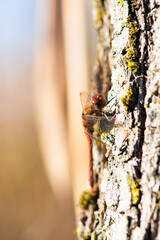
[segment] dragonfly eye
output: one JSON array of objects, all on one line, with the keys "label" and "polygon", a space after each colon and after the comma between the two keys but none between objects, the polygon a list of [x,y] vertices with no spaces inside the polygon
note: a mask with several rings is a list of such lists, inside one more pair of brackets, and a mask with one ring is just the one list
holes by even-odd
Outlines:
[{"label": "dragonfly eye", "polygon": [[101,108],[105,107],[107,103],[105,97],[101,94],[97,94],[93,96],[91,101],[93,105],[94,105],[101,109]]}]

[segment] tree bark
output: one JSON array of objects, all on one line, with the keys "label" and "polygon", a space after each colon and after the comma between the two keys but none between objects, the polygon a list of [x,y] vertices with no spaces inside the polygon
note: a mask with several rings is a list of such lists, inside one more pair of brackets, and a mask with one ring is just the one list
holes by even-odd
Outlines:
[{"label": "tree bark", "polygon": [[160,223],[159,219],[160,199],[160,179],[159,175],[160,169],[159,165],[160,157],[160,92],[159,69],[160,43],[159,39],[160,33],[160,6],[158,2],[152,1],[134,1],[116,0],[112,1],[106,0],[92,0],[93,24],[98,33],[97,56],[97,62],[93,74],[91,88],[91,92],[102,92],[108,99],[112,99],[108,105],[109,111],[116,112],[114,126],[109,133],[102,133],[106,150],[95,141],[94,142],[92,153],[94,161],[93,166],[95,178],[95,188],[85,191],[80,198],[81,215],[79,219],[77,231],[76,232],[79,239],[102,239],[123,240],[160,239]]}]

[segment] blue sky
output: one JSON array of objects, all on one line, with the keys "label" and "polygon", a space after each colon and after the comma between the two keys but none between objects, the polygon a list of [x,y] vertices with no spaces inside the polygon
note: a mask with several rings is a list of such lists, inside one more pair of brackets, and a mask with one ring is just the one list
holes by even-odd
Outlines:
[{"label": "blue sky", "polygon": [[10,63],[10,67],[17,67],[18,64],[26,64],[26,61],[30,61],[33,53],[34,40],[35,28],[35,10],[36,0],[0,0],[0,71],[4,71],[2,67],[7,67],[6,64]]}]

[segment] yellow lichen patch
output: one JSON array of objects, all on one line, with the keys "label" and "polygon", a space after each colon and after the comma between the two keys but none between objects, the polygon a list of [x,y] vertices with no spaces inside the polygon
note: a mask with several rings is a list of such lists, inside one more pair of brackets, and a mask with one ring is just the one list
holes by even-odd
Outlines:
[{"label": "yellow lichen patch", "polygon": [[85,236],[81,239],[86,240],[91,240],[91,237],[89,236]]},{"label": "yellow lichen patch", "polygon": [[135,206],[139,201],[140,195],[140,189],[139,188],[136,188],[132,189],[132,202]]},{"label": "yellow lichen patch", "polygon": [[138,71],[139,67],[140,66],[138,62],[134,62],[134,61],[128,58],[125,58],[125,59],[127,62],[127,68],[132,69],[130,70],[134,72],[132,73],[136,73]]},{"label": "yellow lichen patch", "polygon": [[148,104],[144,104],[144,108],[148,108],[149,107]]},{"label": "yellow lichen patch", "polygon": [[124,2],[124,0],[119,0],[119,3],[122,5]]},{"label": "yellow lichen patch", "polygon": [[160,190],[157,195],[157,201],[156,205],[159,210],[160,208]]},{"label": "yellow lichen patch", "polygon": [[136,90],[135,88],[131,88],[127,91],[125,96],[121,98],[121,102],[122,102],[126,110],[126,111],[130,112],[133,111],[136,101],[137,101],[136,97],[137,93],[136,95]]},{"label": "yellow lichen patch", "polygon": [[137,47],[138,43],[138,24],[136,22],[132,21],[130,15],[127,20],[127,24],[126,25],[129,29],[129,35],[128,39],[127,52],[125,56],[126,64],[127,64],[127,68],[131,69],[132,72],[135,73],[137,72],[140,66],[139,62],[138,61],[138,51]]},{"label": "yellow lichen patch", "polygon": [[131,6],[132,12],[133,12],[139,8],[139,4],[138,1],[134,0],[131,1]]},{"label": "yellow lichen patch", "polygon": [[91,191],[92,190],[87,190],[85,191],[81,194],[79,203],[80,207],[80,208],[84,209],[88,209],[88,207],[90,203],[92,198]]},{"label": "yellow lichen patch", "polygon": [[138,204],[138,203],[140,199],[140,187],[138,181],[133,180],[131,177],[128,177],[128,183],[130,187],[131,191],[132,203],[134,205]]},{"label": "yellow lichen patch", "polygon": [[91,240],[97,240],[97,235],[94,231],[91,235]]}]

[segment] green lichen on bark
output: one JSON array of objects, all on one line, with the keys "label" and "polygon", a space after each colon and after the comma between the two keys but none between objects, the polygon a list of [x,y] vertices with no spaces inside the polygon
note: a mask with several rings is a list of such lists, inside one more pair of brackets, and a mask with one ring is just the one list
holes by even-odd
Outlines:
[{"label": "green lichen on bark", "polygon": [[134,178],[128,177],[128,183],[130,187],[131,191],[131,197],[132,203],[133,205],[137,205],[139,203],[140,199],[140,186],[137,180],[132,179]]},{"label": "green lichen on bark", "polygon": [[122,5],[124,2],[124,0],[119,0],[119,3]]},{"label": "green lichen on bark", "polygon": [[139,69],[140,65],[139,62],[138,45],[138,31],[139,33],[138,25],[136,21],[132,20],[131,15],[129,15],[127,20],[126,27],[130,28],[129,29],[129,34],[127,48],[126,50],[127,52],[125,56],[125,60],[127,65],[127,68],[131,70],[133,73],[137,73]]},{"label": "green lichen on bark", "polygon": [[80,199],[79,204],[80,208],[84,209],[88,209],[89,204],[90,204],[92,199],[91,190],[88,190],[84,191],[80,197]]},{"label": "green lichen on bark", "polygon": [[81,209],[88,209],[89,207],[89,205],[95,206],[93,207],[96,208],[98,195],[98,187],[96,186],[95,185],[94,189],[90,190],[92,189],[88,189],[83,192],[80,197],[79,205]]},{"label": "green lichen on bark", "polygon": [[[93,151],[94,170],[99,187],[99,196],[97,200],[97,209],[96,211],[91,208],[92,203],[84,211],[91,214],[92,224],[87,220],[84,224],[80,223],[82,230],[80,238],[88,237],[92,240],[111,239],[156,239],[150,237],[154,235],[158,228],[157,220],[160,207],[160,202],[159,183],[159,179],[155,177],[158,173],[158,164],[155,160],[157,155],[159,127],[157,127],[158,117],[158,87],[159,71],[155,71],[159,65],[159,57],[151,59],[150,79],[148,75],[147,65],[149,48],[147,44],[148,38],[148,26],[145,26],[149,16],[147,6],[142,6],[144,2],[136,3],[139,1],[119,1],[117,0],[112,2],[112,9],[108,7],[105,11],[105,14],[111,9],[111,18],[113,26],[112,44],[114,51],[114,65],[112,69],[112,87],[107,96],[116,96],[116,114],[115,129],[110,133],[102,133],[101,138],[106,147],[104,151],[105,157],[99,158],[97,152]],[[100,14],[96,14],[96,20],[99,25],[98,29],[98,49],[101,45],[100,52],[102,57],[98,58],[104,63],[107,56],[105,50],[110,48],[101,43],[107,43],[107,38],[105,25],[109,22],[106,15],[101,14],[102,7],[107,6],[107,1],[99,1],[102,3],[100,7]],[[154,40],[154,46],[150,41],[151,47],[157,47],[155,51],[159,53],[160,49],[158,41]],[[152,91],[148,90],[148,97],[146,97],[146,84],[152,87]],[[153,86],[155,75],[157,75],[157,80],[155,81],[154,92],[157,94],[153,94]],[[104,74],[101,74],[101,79],[98,75],[98,83],[104,78]],[[155,27],[158,34],[158,23]],[[123,96],[122,91],[127,89]],[[153,176],[152,170],[156,169]],[[155,35],[156,31],[151,33]],[[103,70],[107,67],[105,64]],[[153,64],[156,59],[157,63]],[[146,122],[146,114],[148,119]],[[90,228],[90,232],[86,231]],[[159,18],[160,14],[156,16]]]},{"label": "green lichen on bark", "polygon": [[132,112],[134,109],[135,105],[137,101],[137,93],[136,88],[132,87],[133,88],[129,88],[128,91],[127,91],[125,96],[121,98],[121,102],[122,102],[124,106],[126,111],[128,112]]}]

